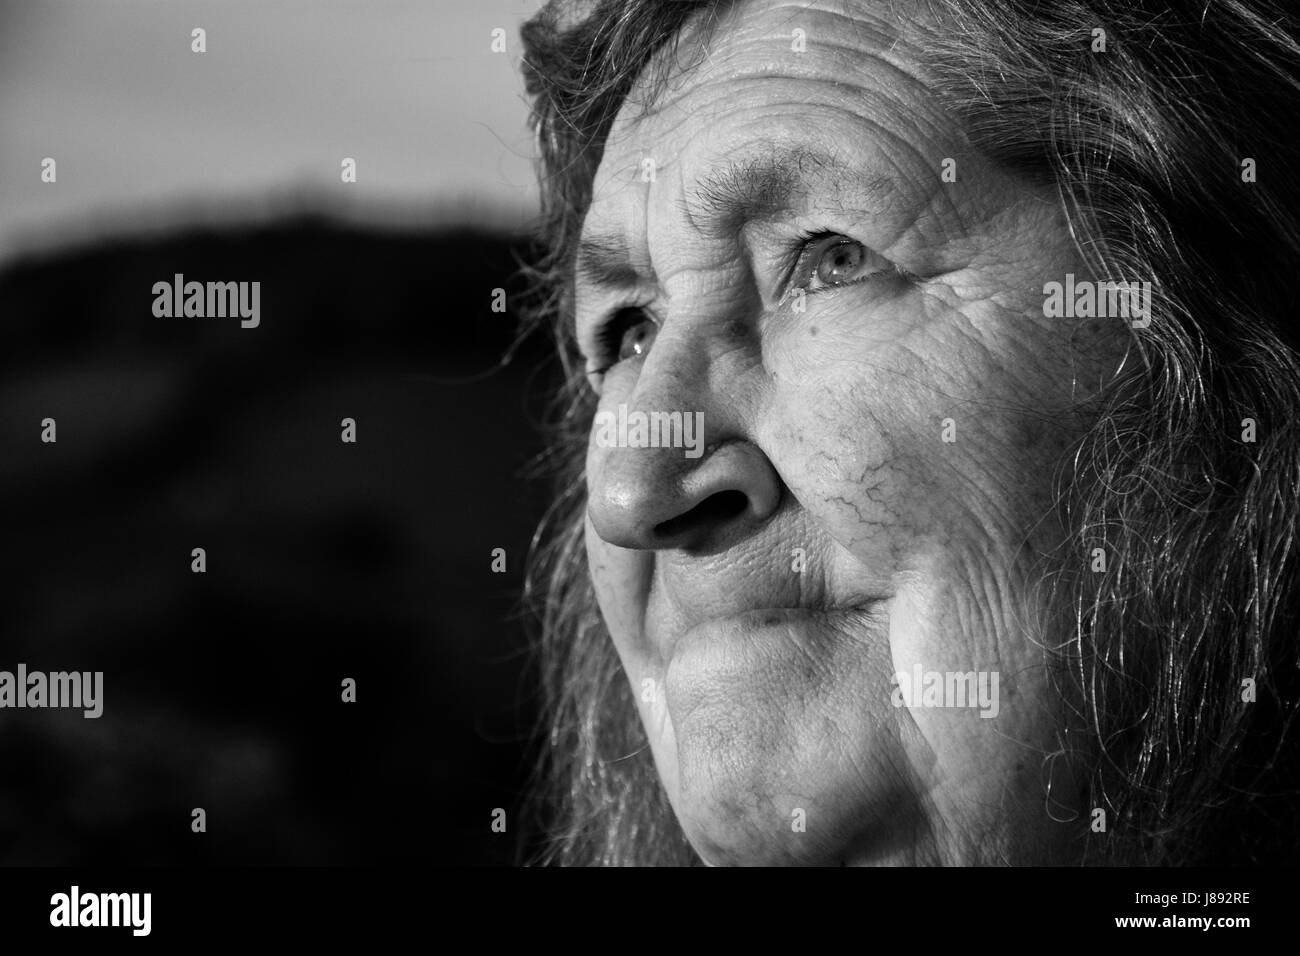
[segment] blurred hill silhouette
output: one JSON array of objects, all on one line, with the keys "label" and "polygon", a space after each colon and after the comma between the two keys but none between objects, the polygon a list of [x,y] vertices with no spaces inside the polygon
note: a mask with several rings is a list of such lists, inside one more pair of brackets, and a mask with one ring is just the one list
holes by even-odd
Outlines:
[{"label": "blurred hill silhouette", "polygon": [[[534,703],[524,671],[524,635],[516,613],[526,547],[545,502],[543,489],[520,475],[541,444],[536,426],[548,383],[542,343],[525,343],[511,363],[486,376],[515,337],[522,239],[468,228],[393,237],[304,218],[256,231],[187,233],[86,248],[10,263],[0,275],[4,344],[0,354],[0,517],[5,533],[0,669],[104,671],[104,716],[92,721],[77,711],[0,710],[0,864],[497,864],[517,862],[530,839],[518,810]],[[242,330],[237,318],[155,318],[151,287],[178,272],[195,281],[261,281],[261,327]],[[57,444],[40,442],[40,421],[57,420]],[[490,311],[494,288],[506,288],[509,314]],[[206,809],[207,833],[191,833],[191,809]],[[344,677],[357,679],[357,703],[339,700]],[[507,572],[491,573],[492,549],[506,548]],[[344,417],[356,419],[357,443],[339,440]],[[195,547],[206,548],[207,573],[190,571]],[[491,832],[493,809],[507,810],[507,833]]]}]

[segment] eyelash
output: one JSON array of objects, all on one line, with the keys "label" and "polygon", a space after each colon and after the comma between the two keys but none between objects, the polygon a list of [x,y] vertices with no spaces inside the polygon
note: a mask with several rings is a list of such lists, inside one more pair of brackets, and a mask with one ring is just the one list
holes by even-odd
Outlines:
[{"label": "eyelash", "polygon": [[[801,231],[798,237],[798,244],[795,251],[796,257],[793,267],[789,270],[787,282],[804,272],[813,248],[828,238],[839,237],[856,242],[844,234],[832,230],[821,229],[810,231]],[[895,275],[912,279],[912,275],[891,264],[891,269],[869,272],[855,279],[835,285],[817,289],[788,285],[781,302],[786,300],[794,288],[802,288],[807,296],[817,295],[853,286],[866,281],[877,280],[883,275]],[[868,254],[875,255],[868,250]],[[810,281],[811,275],[806,281]]]},{"label": "eyelash", "polygon": [[[617,356],[625,331],[642,318],[654,319],[648,313],[645,306],[629,305],[616,309],[600,326],[596,332],[597,355],[592,358],[601,363],[600,367],[588,371],[589,376],[602,376],[617,363]],[[795,260],[787,275],[787,281],[803,272],[813,248],[826,239],[837,236],[849,237],[832,230],[821,229],[810,231],[801,231],[793,245]],[[910,279],[916,278],[895,266],[887,273],[883,271],[870,272],[853,280],[824,288],[804,288],[805,295],[812,296],[849,287],[866,281],[879,279],[882,275],[891,274]],[[782,303],[790,292],[788,288]]]},{"label": "eyelash", "polygon": [[599,368],[589,370],[588,375],[600,376],[604,374],[617,363],[617,357],[625,331],[643,317],[654,321],[647,311],[645,306],[629,305],[616,309],[600,326],[596,332],[597,355],[593,357],[596,361],[603,363]]}]

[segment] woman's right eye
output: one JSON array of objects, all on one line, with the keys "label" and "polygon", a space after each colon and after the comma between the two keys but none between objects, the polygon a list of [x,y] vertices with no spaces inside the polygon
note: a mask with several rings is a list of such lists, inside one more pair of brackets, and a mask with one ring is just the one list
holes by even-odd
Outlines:
[{"label": "woman's right eye", "polygon": [[645,355],[649,350],[657,334],[658,325],[642,307],[627,307],[616,311],[598,332],[599,354],[594,357],[598,367],[594,372],[603,373],[618,363],[634,357]]}]

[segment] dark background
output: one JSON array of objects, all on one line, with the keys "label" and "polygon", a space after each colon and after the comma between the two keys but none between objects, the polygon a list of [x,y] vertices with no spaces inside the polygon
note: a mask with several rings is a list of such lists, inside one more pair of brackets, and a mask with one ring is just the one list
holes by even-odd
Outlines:
[{"label": "dark background", "polygon": [[[526,860],[536,841],[523,813],[535,708],[520,601],[526,548],[546,501],[546,482],[526,479],[553,370],[536,336],[492,373],[516,336],[524,239],[467,228],[389,235],[303,218],[256,230],[184,232],[13,261],[0,275],[0,526],[6,539],[0,589],[0,669],[103,671],[104,713],[95,721],[74,710],[0,711],[0,864],[510,864]],[[178,272],[195,281],[261,281],[261,327],[243,330],[237,318],[155,318],[151,285]],[[507,288],[509,313],[491,312],[492,289]],[[340,442],[342,418],[357,419],[357,444]],[[44,417],[57,419],[57,444],[39,440]],[[491,551],[506,548],[507,573],[491,573]],[[357,703],[340,701],[344,677],[357,680]],[[191,833],[191,810],[207,812],[207,833]],[[207,551],[207,572],[190,571],[195,546]],[[495,807],[507,810],[507,833],[490,829]]]}]

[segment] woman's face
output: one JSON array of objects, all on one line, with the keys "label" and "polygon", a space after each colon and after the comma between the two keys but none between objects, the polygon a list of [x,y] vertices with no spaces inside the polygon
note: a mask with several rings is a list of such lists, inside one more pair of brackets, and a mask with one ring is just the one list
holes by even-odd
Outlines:
[{"label": "woman's face", "polygon": [[[1125,330],[1120,322],[1043,317],[1044,283],[1084,275],[1053,194],[982,161],[938,104],[918,66],[924,33],[875,4],[810,3],[743,2],[719,25],[699,63],[679,74],[647,117],[627,104],[613,126],[594,186],[577,276],[578,333],[612,426],[594,429],[587,459],[589,561],[600,605],[628,676],[665,788],[692,844],[708,863],[995,863],[1067,859],[1078,824],[1053,823],[1044,800],[1048,756],[1061,748],[1061,703],[1048,681],[1041,601],[1032,591],[1031,562],[1066,538],[1053,513],[1053,472],[1085,424],[1078,411],[1116,366]],[[642,447],[634,413],[676,413],[702,424],[702,447]],[[1053,778],[1053,816],[1087,815],[1063,760]],[[1092,555],[1066,553],[1071,573],[1087,573]],[[624,444],[617,428],[621,408],[631,426]],[[678,58],[692,60],[689,29]]]}]

